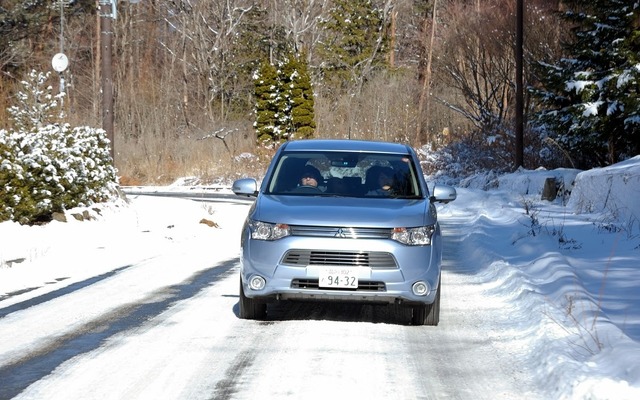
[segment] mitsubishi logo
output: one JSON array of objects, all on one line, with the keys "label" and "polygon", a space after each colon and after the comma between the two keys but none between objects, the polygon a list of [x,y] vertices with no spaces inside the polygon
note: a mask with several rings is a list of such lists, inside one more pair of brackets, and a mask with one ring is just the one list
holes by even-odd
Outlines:
[{"label": "mitsubishi logo", "polygon": [[344,238],[351,237],[354,235],[353,234],[349,228],[338,228],[338,229],[335,234],[334,237],[339,238]]}]

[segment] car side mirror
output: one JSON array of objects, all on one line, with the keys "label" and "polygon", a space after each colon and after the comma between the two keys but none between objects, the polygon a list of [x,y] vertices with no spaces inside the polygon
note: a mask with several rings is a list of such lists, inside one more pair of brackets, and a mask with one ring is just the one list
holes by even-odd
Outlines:
[{"label": "car side mirror", "polygon": [[433,202],[440,202],[445,204],[455,200],[457,197],[457,193],[454,187],[443,185],[438,185],[438,184],[434,186],[433,193],[431,200]]},{"label": "car side mirror", "polygon": [[234,181],[232,186],[232,190],[236,195],[243,196],[254,197],[258,195],[257,187],[257,183],[255,179],[251,178],[245,178]]}]

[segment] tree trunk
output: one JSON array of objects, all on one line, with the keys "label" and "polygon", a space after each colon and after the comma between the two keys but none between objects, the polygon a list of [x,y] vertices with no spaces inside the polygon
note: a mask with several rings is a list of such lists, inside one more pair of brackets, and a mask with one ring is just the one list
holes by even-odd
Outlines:
[{"label": "tree trunk", "polygon": [[[431,31],[429,41],[429,46],[427,54],[427,62],[424,75],[422,77],[422,88],[420,94],[418,105],[417,125],[415,142],[415,146],[418,147],[424,142],[423,130],[428,129],[429,114],[430,110],[430,100],[429,93],[431,77],[431,70],[433,47],[436,30],[436,18],[437,0],[434,0],[432,8],[431,25]],[[423,30],[424,47],[426,48],[428,25],[428,16],[425,15]],[[426,105],[426,114],[423,119],[423,111]]]},{"label": "tree trunk", "polygon": [[390,40],[389,63],[389,67],[393,69],[395,66],[395,57],[396,35],[396,25],[397,11],[393,11],[391,14],[390,35]]}]

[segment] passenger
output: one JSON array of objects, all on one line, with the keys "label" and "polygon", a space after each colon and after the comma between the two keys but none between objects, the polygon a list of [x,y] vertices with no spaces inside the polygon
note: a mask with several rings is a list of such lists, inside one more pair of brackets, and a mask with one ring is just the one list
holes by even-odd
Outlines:
[{"label": "passenger", "polygon": [[370,174],[369,173],[366,180],[373,179],[373,182],[366,182],[370,187],[373,183],[374,189],[370,190],[365,194],[368,196],[389,196],[393,194],[393,181],[394,173],[392,169],[388,167],[384,167],[377,169]]}]

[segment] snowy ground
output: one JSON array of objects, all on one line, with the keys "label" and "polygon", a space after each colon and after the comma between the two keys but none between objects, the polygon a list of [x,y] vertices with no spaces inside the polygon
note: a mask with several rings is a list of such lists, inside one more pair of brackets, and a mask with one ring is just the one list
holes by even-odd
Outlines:
[{"label": "snowy ground", "polygon": [[[490,180],[480,176],[462,183],[457,201],[438,208],[444,233],[460,238],[460,258],[464,267],[446,271],[443,281],[480,292],[487,306],[498,310],[490,313],[492,329],[482,333],[493,339],[508,338],[501,349],[520,363],[533,366],[536,387],[549,398],[640,399],[640,218],[640,156],[609,168],[584,172],[576,175],[577,171],[525,171]],[[239,224],[248,206],[193,202],[177,199],[130,195],[131,203],[103,204],[88,211],[95,220],[79,222],[69,215],[68,223],[55,222],[39,227],[25,227],[7,222],[0,224],[0,321],[5,317],[2,312],[23,299],[110,272],[114,267],[153,260],[159,247],[175,246],[183,255],[186,249],[206,249],[222,261],[237,256]],[[544,180],[549,175],[568,183],[577,178],[571,197],[549,202],[539,200]],[[472,306],[463,299],[448,298],[448,307],[463,316]],[[153,277],[168,282],[182,278],[179,269]],[[203,219],[215,222],[217,227],[199,223]],[[50,323],[70,324],[74,321],[51,321]],[[180,186],[161,190],[185,190]],[[93,260],[91,266],[77,260]],[[28,346],[29,338],[24,337],[23,345]]]}]

